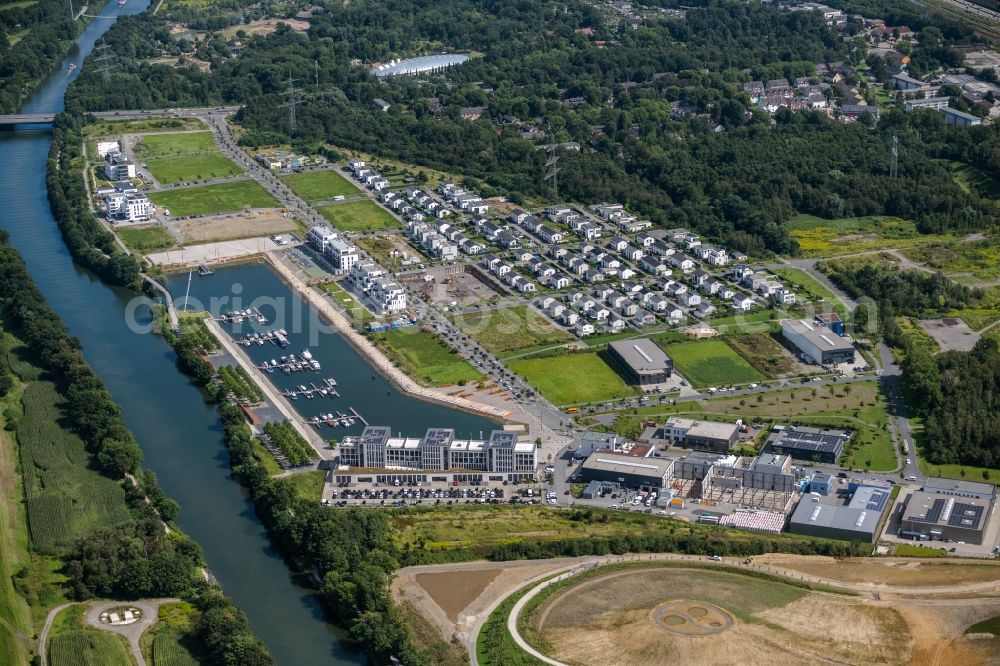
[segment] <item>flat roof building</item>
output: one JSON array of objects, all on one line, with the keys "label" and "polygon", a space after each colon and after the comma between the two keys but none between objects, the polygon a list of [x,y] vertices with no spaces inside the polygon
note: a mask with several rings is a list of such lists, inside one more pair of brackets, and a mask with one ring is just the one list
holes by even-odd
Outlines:
[{"label": "flat roof building", "polygon": [[765,444],[764,451],[770,453],[781,453],[786,454],[797,460],[835,464],[840,457],[844,446],[851,439],[852,433],[844,430],[823,430],[808,427],[775,425]]},{"label": "flat roof building", "polygon": [[654,444],[661,442],[676,444],[689,448],[725,453],[729,451],[738,439],[739,428],[736,424],[692,419],[677,417],[670,417],[664,424],[656,428],[649,434],[644,433],[643,438]]},{"label": "flat roof building", "polygon": [[814,363],[822,365],[845,363],[854,363],[855,357],[855,350],[851,340],[835,333],[832,329],[802,320],[794,319],[786,319],[781,322],[784,337],[798,349],[804,358]]},{"label": "flat roof building", "polygon": [[900,536],[921,539],[961,541],[974,544],[982,544],[993,503],[993,498],[966,497],[939,494],[935,492],[917,491],[908,496],[900,524]]},{"label": "flat roof building", "polygon": [[609,353],[622,367],[630,382],[642,386],[658,385],[666,382],[672,374],[672,361],[663,350],[648,338],[617,341],[611,342],[608,346]]},{"label": "flat roof building", "polygon": [[666,458],[642,458],[609,451],[597,451],[582,464],[582,475],[585,481],[605,481],[616,482],[627,488],[652,490],[667,487],[673,477],[674,461]]},{"label": "flat roof building", "polygon": [[857,489],[847,505],[821,502],[817,495],[807,495],[799,503],[789,520],[788,528],[790,532],[804,535],[853,541],[874,542],[882,515],[889,504],[890,490],[888,486],[876,485],[864,485]]}]

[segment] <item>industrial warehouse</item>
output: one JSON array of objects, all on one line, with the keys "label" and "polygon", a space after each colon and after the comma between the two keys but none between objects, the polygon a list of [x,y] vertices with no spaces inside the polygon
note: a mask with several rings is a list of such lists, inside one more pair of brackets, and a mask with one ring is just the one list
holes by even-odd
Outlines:
[{"label": "industrial warehouse", "polygon": [[921,489],[912,493],[907,499],[900,523],[899,537],[925,541],[931,540],[954,541],[976,544],[982,544],[995,499],[995,486],[988,484],[942,479],[928,479]]},{"label": "industrial warehouse", "polygon": [[608,351],[611,356],[622,368],[629,381],[642,387],[655,387],[668,381],[672,373],[673,365],[671,360],[661,348],[647,338],[642,339],[615,341],[608,344]]},{"label": "industrial warehouse", "polygon": [[850,439],[853,433],[842,430],[824,430],[808,427],[775,425],[764,447],[765,452],[786,454],[797,460],[836,464],[842,453],[845,445]]},{"label": "industrial warehouse", "polygon": [[[819,492],[812,492],[803,497],[789,519],[788,530],[793,533],[811,536],[873,543],[877,537],[885,510],[890,503],[891,485],[879,482],[852,482],[848,489],[849,498],[846,504],[833,495],[823,495]],[[827,481],[828,474],[820,478],[821,485]]]},{"label": "industrial warehouse", "polygon": [[452,482],[517,481],[534,479],[536,470],[536,446],[530,442],[519,442],[515,432],[494,429],[487,440],[456,439],[454,429],[430,428],[422,438],[392,437],[389,426],[367,426],[358,437],[345,437],[338,447],[339,464],[333,473],[334,481],[339,484],[372,481],[379,483],[423,483],[429,481]]},{"label": "industrial warehouse", "polygon": [[788,319],[781,322],[784,337],[798,349],[802,358],[816,364],[823,365],[833,365],[842,363],[853,364],[855,360],[855,349],[851,340],[835,332],[832,328],[828,328],[826,324],[840,324],[839,317],[835,322],[831,319],[811,323],[804,320]]}]

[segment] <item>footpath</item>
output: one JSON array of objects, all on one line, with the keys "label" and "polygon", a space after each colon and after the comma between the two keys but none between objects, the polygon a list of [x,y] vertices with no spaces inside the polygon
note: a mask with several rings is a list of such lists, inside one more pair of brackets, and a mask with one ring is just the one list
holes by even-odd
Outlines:
[{"label": "footpath", "polygon": [[323,316],[352,347],[365,357],[401,391],[413,397],[497,419],[505,419],[511,414],[510,410],[477,402],[421,386],[393,364],[384,353],[369,340],[354,329],[349,321],[331,304],[317,292],[302,281],[284,264],[267,252],[264,259],[281,277],[286,283]]}]

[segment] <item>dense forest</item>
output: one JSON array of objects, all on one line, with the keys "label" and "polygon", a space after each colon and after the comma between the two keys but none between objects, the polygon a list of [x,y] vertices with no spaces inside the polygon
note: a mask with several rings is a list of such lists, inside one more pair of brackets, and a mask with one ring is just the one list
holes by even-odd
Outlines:
[{"label": "dense forest", "polygon": [[28,6],[11,8],[0,11],[0,113],[11,113],[17,110],[39,81],[52,71],[60,59],[64,57],[78,33],[79,25],[70,18],[67,3],[62,0],[40,0]]},{"label": "dense forest", "polygon": [[[562,152],[558,197],[583,202],[619,200],[663,226],[689,226],[747,252],[796,252],[785,223],[795,211],[830,218],[883,213],[915,220],[922,232],[978,230],[998,223],[997,208],[957,186],[937,158],[964,160],[995,174],[1000,166],[1000,131],[997,127],[946,128],[940,114],[888,111],[875,127],[864,123],[844,124],[815,112],[780,112],[773,118],[752,106],[741,85],[752,79],[815,77],[817,63],[862,63],[866,54],[860,39],[835,33],[815,12],[782,12],[773,7],[719,1],[687,8],[683,19],[651,14],[636,29],[611,22],[592,5],[576,2],[478,0],[358,2],[332,3],[312,19],[307,35],[282,27],[266,37],[240,33],[228,42],[217,34],[197,43],[180,42],[169,35],[169,16],[140,16],[121,20],[106,38],[121,59],[119,70],[107,81],[88,68],[71,89],[67,107],[73,111],[229,103],[246,104],[237,120],[247,128],[244,143],[295,141],[297,145],[331,144],[455,172],[488,194],[550,199],[557,196],[542,178],[546,154],[520,132],[528,124],[545,133],[547,141],[576,141],[583,150]],[[358,64],[443,50],[483,53],[443,74],[379,81]],[[289,76],[306,81],[293,132],[281,96]],[[965,34],[947,25],[920,58],[936,68],[935,55]],[[894,135],[900,142],[899,178],[889,177],[890,150]],[[181,57],[178,67],[148,64],[145,59],[168,54]],[[485,106],[481,120],[462,120],[460,108]],[[375,97],[394,104],[387,114],[373,107]]]},{"label": "dense forest", "polygon": [[[210,587],[201,574],[204,561],[199,546],[177,530],[166,531],[164,521],[174,520],[180,507],[163,493],[152,471],[140,469],[142,453],[105,385],[85,361],[78,340],[70,336],[56,312],[51,309],[31,279],[23,260],[10,244],[6,232],[0,231],[0,318],[11,333],[24,342],[31,364],[44,371],[44,380],[52,381],[62,398],[60,426],[69,429],[83,441],[100,473],[123,485],[128,519],[113,526],[98,525],[64,552],[56,553],[62,557],[68,586],[73,597],[82,600],[98,597],[130,598],[197,595],[196,604],[203,612],[197,636],[205,651],[216,658],[212,663],[264,666],[273,663],[264,645],[251,633],[241,612],[225,597]],[[13,384],[7,352],[0,362],[0,391],[7,392]],[[31,423],[9,422],[21,442],[21,427],[30,428]]]}]

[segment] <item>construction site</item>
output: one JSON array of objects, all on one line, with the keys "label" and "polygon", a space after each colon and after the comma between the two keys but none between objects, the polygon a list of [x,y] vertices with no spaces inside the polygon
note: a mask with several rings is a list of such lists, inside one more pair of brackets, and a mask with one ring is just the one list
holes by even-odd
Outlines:
[{"label": "construction site", "polygon": [[419,274],[413,274],[400,277],[409,286],[415,289],[422,299],[440,307],[464,307],[472,305],[479,305],[499,296],[510,296],[509,292],[485,276],[480,269],[472,265],[440,265],[431,267]]}]

